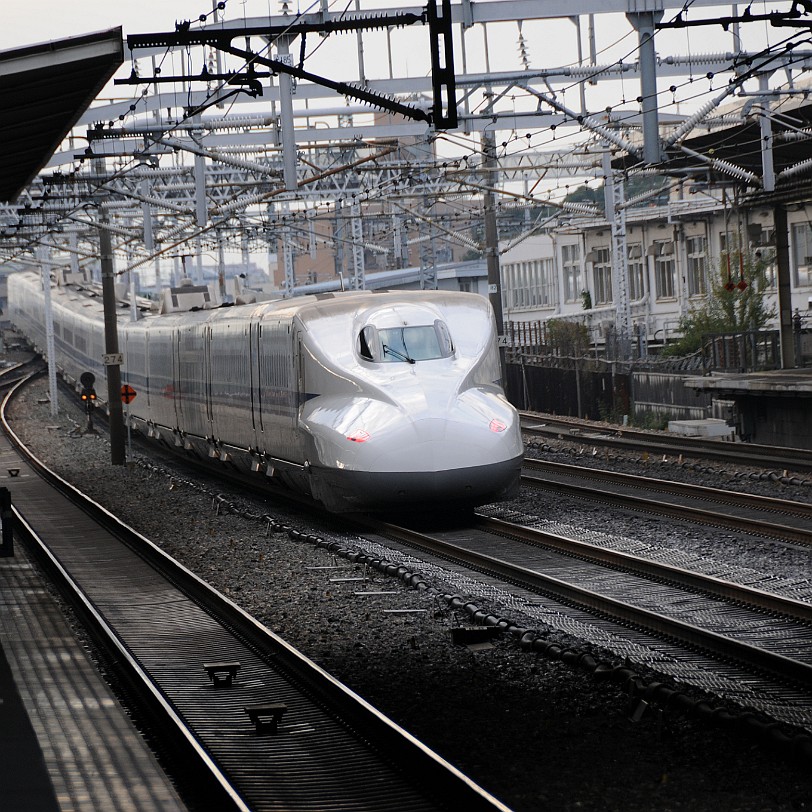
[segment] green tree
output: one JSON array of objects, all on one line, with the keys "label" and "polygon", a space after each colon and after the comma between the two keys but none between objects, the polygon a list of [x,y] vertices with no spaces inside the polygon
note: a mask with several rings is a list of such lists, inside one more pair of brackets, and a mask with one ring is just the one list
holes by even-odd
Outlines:
[{"label": "green tree", "polygon": [[548,344],[558,355],[576,357],[583,355],[590,347],[588,328],[584,324],[558,319],[551,319],[546,324],[546,334]]},{"label": "green tree", "polygon": [[706,299],[701,305],[694,307],[680,321],[679,327],[682,337],[664,350],[663,355],[676,356],[687,355],[700,349],[705,335],[717,333],[732,333],[762,330],[775,316],[775,310],[767,305],[764,296],[767,285],[766,263],[752,252],[735,250],[723,255],[711,281],[711,289]]}]

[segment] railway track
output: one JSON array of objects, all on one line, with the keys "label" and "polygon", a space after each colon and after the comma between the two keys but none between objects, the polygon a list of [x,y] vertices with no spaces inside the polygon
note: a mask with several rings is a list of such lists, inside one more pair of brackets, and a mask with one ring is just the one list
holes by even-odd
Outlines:
[{"label": "railway track", "polygon": [[40,373],[45,370],[46,366],[44,361],[37,355],[33,355],[29,358],[19,362],[11,366],[0,370],[0,392],[6,392],[14,386],[32,376]]},{"label": "railway track", "polygon": [[[474,526],[433,532],[373,522],[366,527],[406,553],[417,556],[444,570],[464,568],[511,600],[520,613],[560,625],[563,617],[577,618],[569,626],[592,624],[603,628],[599,635],[617,652],[635,662],[648,661],[653,668],[733,702],[754,706],[776,719],[812,732],[812,610],[810,603],[730,581],[507,522],[480,516]],[[528,634],[526,629],[517,628],[516,635]]]},{"label": "railway track", "polygon": [[3,461],[16,460],[24,487],[16,487],[19,530],[79,614],[119,679],[180,772],[180,781],[204,808],[247,810],[343,809],[352,810],[506,810],[503,805],[185,568],[24,452],[3,414]]},{"label": "railway track", "polygon": [[586,467],[526,458],[523,464],[523,483],[538,488],[609,503],[624,508],[630,508],[779,539],[788,542],[812,545],[812,504],[802,502],[764,497],[745,493]]},{"label": "railway track", "polygon": [[[478,543],[484,538],[510,537],[524,545],[554,549],[571,561],[580,560],[617,572],[623,571],[650,582],[672,585],[723,603],[748,605],[756,614],[763,612],[788,618],[802,629],[812,623],[812,611],[807,603],[671,566],[547,533],[481,516],[472,531]],[[805,527],[812,512],[808,504],[762,498],[705,488],[698,489],[678,483],[623,476],[608,472],[526,460],[527,467],[538,467],[574,475],[597,476],[603,483],[590,490],[606,493],[606,483],[615,480],[655,489],[658,497],[638,500],[648,509],[656,508],[681,518],[704,519],[717,525],[726,522],[719,509],[721,502],[730,510],[740,510],[743,504],[758,505],[763,519],[759,527],[765,532],[798,542],[809,543],[809,531]],[[660,617],[658,612],[647,612],[619,599],[613,612],[622,623],[630,623],[668,638],[682,639],[687,646],[700,645],[714,656],[737,658],[755,669],[773,673],[776,678],[802,682],[812,677],[812,666],[804,662],[797,666],[791,658],[774,658],[769,646],[743,645],[733,637],[728,639],[704,632],[688,623],[677,633],[680,624]],[[449,555],[464,565],[470,564],[478,571],[493,572],[498,560],[490,561],[469,544],[463,556],[460,546],[436,536],[430,541],[428,536],[387,524],[382,534],[442,557]],[[543,573],[535,573],[531,592],[555,585],[559,599],[588,610],[604,613],[613,601],[599,595],[588,599],[578,584],[580,576],[575,575],[573,584],[556,584],[556,579],[546,580]],[[684,501],[689,493],[695,500],[697,492],[714,505],[703,509],[678,506],[672,511],[666,503],[680,495]],[[739,520],[732,515],[729,526],[753,532],[753,518]],[[508,561],[508,569],[499,576],[509,583],[520,582],[519,569],[513,572]],[[797,527],[785,527],[774,522],[775,517],[793,516]],[[572,493],[574,486],[565,481],[561,490]],[[617,500],[628,506],[627,496],[619,495]],[[245,488],[245,478],[238,480]]]},{"label": "railway track", "polygon": [[526,435],[545,436],[619,450],[649,454],[678,455],[746,466],[757,466],[782,472],[812,473],[812,455],[808,449],[784,448],[688,437],[660,432],[649,432],[628,427],[607,428],[582,420],[523,412],[520,413],[522,429]]},{"label": "railway track", "polygon": [[[693,685],[736,706],[749,705],[766,719],[777,719],[781,725],[809,731],[810,698],[806,689],[797,686],[808,683],[809,665],[790,651],[792,640],[809,647],[808,599],[786,600],[753,587],[745,598],[739,585],[686,572],[679,576],[686,582],[678,586],[679,567],[659,567],[635,556],[617,556],[610,564],[595,560],[604,554],[584,548],[557,552],[554,560],[537,541],[511,542],[544,557],[534,562],[518,562],[515,571],[529,570],[550,576],[545,586],[517,584],[516,572],[501,574],[494,567],[504,556],[479,557],[479,563],[453,558],[447,548],[432,552],[425,539],[414,536],[407,542],[388,527],[377,527],[366,533],[373,548],[378,534],[387,548],[352,561],[399,561],[399,548],[407,564],[383,564],[385,573],[408,568],[410,555],[420,559],[411,565],[419,572],[436,569],[441,574],[470,569],[477,595],[485,582],[496,591],[498,600],[518,609],[521,642],[534,650],[545,643],[528,620],[588,639],[597,627],[599,644],[613,651],[622,660],[672,676],[675,680]],[[455,540],[455,546],[467,548],[466,557],[487,550],[490,543],[505,544],[506,528],[496,523],[490,531],[478,523],[476,527],[436,534],[442,541]],[[715,615],[725,629],[703,631],[702,623]],[[772,639],[754,640],[767,624],[776,633]],[[591,579],[604,589],[608,584],[616,590],[613,596],[592,588]],[[667,602],[676,607],[676,623],[662,610]],[[560,596],[547,590],[558,581],[567,587]],[[496,619],[479,611],[473,620],[486,624]],[[594,607],[583,599],[585,593],[594,593]],[[636,606],[629,596],[643,597],[644,606]],[[299,540],[311,537],[283,527]],[[699,620],[686,615],[689,607]],[[575,569],[573,562],[592,571]],[[511,624],[499,620],[500,629]],[[456,544],[457,537],[464,538],[464,544]],[[593,560],[584,560],[587,551]]]}]

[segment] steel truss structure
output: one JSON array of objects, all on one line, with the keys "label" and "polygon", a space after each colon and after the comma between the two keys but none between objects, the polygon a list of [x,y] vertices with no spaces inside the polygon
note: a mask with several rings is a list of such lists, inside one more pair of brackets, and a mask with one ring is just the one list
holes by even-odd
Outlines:
[{"label": "steel truss structure", "polygon": [[[630,174],[653,172],[771,193],[784,177],[799,177],[812,169],[812,159],[800,160],[777,176],[771,163],[773,107],[776,98],[805,92],[795,79],[812,64],[812,52],[800,37],[794,46],[744,51],[739,30],[758,15],[712,16],[712,0],[693,0],[688,18],[683,0],[469,0],[430,2],[425,6],[333,12],[324,0],[315,12],[297,15],[286,9],[274,17],[224,21],[217,10],[167,32],[128,36],[130,74],[116,81],[133,96],[92,106],[37,180],[13,205],[0,207],[0,258],[10,270],[33,262],[36,247],[46,246],[52,262],[74,273],[97,266],[100,219],[111,238],[117,276],[148,270],[161,277],[161,262],[210,251],[222,256],[224,246],[238,247],[243,255],[277,253],[284,273],[279,286],[289,294],[297,284],[295,258],[326,244],[335,254],[335,268],[361,287],[370,255],[382,255],[391,268],[409,262],[409,247],[435,241],[496,258],[494,283],[498,282],[498,253],[486,217],[502,218],[523,207],[532,209],[527,235],[573,217],[605,217],[612,230],[620,333],[628,332],[625,287],[624,211],[635,201],[625,200],[624,185]],[[762,134],[758,168],[690,148],[689,138],[755,115]],[[569,65],[533,65],[524,33],[531,24],[564,19],[574,24],[578,60]],[[472,72],[467,67],[473,34],[482,31],[488,63],[488,31],[518,22],[521,69]],[[663,55],[654,50],[658,31],[690,25],[719,25],[729,48],[711,54]],[[662,82],[686,82],[688,77],[717,78],[717,90],[690,115],[662,112]],[[636,35],[629,57],[600,65],[594,30],[607,13],[622,13]],[[423,29],[422,49],[432,67],[425,77],[392,75],[392,38],[402,29]],[[576,184],[592,177],[606,180],[606,209],[574,204],[538,189],[543,180]],[[327,77],[307,68],[306,43],[328,44],[340,36],[354,40]],[[800,33],[812,26],[810,3],[786,0],[760,22]],[[635,86],[634,99],[612,107],[588,109],[588,88],[619,81]],[[531,135],[565,133],[580,133],[580,145],[533,147]],[[373,33],[385,35],[388,55],[369,70],[367,39]],[[722,111],[735,96],[748,99],[739,111]],[[578,98],[574,104],[562,90],[575,87]],[[433,267],[432,251],[423,250],[424,262]],[[789,78],[776,88],[770,80],[777,75]],[[163,69],[176,57],[183,69]],[[801,125],[798,140],[811,137]]]}]

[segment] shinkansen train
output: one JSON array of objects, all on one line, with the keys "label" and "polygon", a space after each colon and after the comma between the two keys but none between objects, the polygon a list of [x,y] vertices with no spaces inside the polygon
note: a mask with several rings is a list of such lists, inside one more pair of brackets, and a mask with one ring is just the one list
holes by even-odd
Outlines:
[{"label": "shinkansen train", "polygon": [[[133,322],[128,309],[121,309],[118,324],[122,380],[138,393],[126,411],[131,424],[147,436],[218,465],[228,464],[267,478],[269,482],[310,495],[334,512],[377,511],[419,506],[460,508],[509,498],[517,492],[523,450],[518,415],[502,392],[494,315],[487,299],[470,293],[414,291],[382,292],[358,291],[296,297],[277,301],[145,316]],[[81,373],[93,372],[101,405],[106,397],[104,330],[102,299],[74,286],[52,287],[51,299],[57,371],[78,390]],[[46,345],[43,289],[37,273],[16,273],[8,278],[9,318],[42,352]]]}]

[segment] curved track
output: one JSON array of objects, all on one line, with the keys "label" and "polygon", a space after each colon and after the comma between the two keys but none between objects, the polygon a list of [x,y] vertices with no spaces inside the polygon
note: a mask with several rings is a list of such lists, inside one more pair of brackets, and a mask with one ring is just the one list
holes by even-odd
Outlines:
[{"label": "curved track", "polygon": [[[810,638],[809,595],[786,599],[751,588],[745,595],[740,586],[694,573],[677,573],[678,567],[662,567],[634,556],[614,556],[611,561],[595,563],[604,554],[598,550],[570,549],[562,554],[541,550],[551,542],[504,540],[519,531],[502,525],[470,527],[432,534],[447,546],[431,551],[435,542],[409,532],[409,542],[392,541],[408,531],[378,525],[370,528],[373,548],[377,532],[386,548],[369,555],[349,552],[354,561],[368,561],[393,575],[412,569],[456,574],[470,569],[478,592],[485,582],[521,616],[521,620],[497,619],[485,611],[472,611],[473,621],[492,625],[516,635],[523,646],[556,656],[576,657],[573,661],[630,681],[631,696],[673,702],[674,691],[653,683],[640,688],[633,667],[597,664],[589,654],[577,654],[545,639],[547,633],[531,631],[527,615],[578,636],[588,629],[598,629],[602,643],[628,664],[636,662],[733,703],[742,719],[756,720],[741,709],[742,703],[757,708],[759,729],[772,736],[780,723],[782,738],[793,748],[799,740],[804,755],[812,755],[810,734],[792,732],[812,729],[809,689],[810,664],[795,651],[799,644],[808,652]],[[517,561],[508,561],[502,573],[502,544],[509,544]],[[468,612],[472,604],[454,595],[445,597]],[[312,540],[292,528],[280,527],[296,539]],[[702,712],[715,713],[706,702],[691,701]],[[518,582],[528,570],[537,583]],[[487,554],[492,543],[497,551]],[[327,548],[338,551],[332,541]]]},{"label": "curved track", "polygon": [[[187,786],[194,782],[194,795],[206,797],[206,808],[252,810],[338,809],[355,810],[505,810],[504,806],[186,569],[51,472],[42,463],[2,439],[5,459],[16,453],[21,472],[14,499],[21,531],[107,652],[118,673],[164,747],[173,751]],[[277,725],[255,725],[254,714],[268,704],[284,703],[285,711]],[[4,427],[11,441],[17,440],[4,417]],[[224,679],[231,664],[234,679]]]}]

